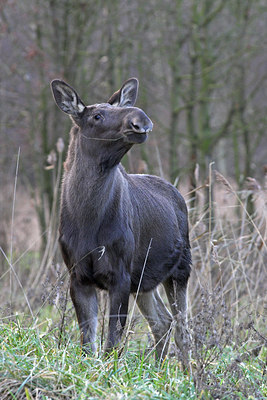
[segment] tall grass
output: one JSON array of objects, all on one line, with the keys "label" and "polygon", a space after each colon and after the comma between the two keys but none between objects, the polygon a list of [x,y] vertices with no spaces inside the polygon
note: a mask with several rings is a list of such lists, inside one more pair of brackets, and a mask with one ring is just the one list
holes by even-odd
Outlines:
[{"label": "tall grass", "polygon": [[[48,228],[47,246],[42,258],[38,259],[29,248],[19,255],[13,245],[11,254],[7,254],[1,249],[5,267],[0,278],[1,292],[1,338],[0,399],[40,399],[137,398],[232,399],[262,399],[267,396],[266,389],[266,283],[266,226],[267,218],[265,190],[250,180],[248,190],[241,192],[235,191],[234,184],[218,173],[213,174],[211,165],[208,183],[202,184],[194,192],[196,198],[191,204],[192,194],[188,197],[193,264],[189,288],[189,324],[191,333],[192,375],[183,374],[176,356],[177,350],[172,342],[169,356],[160,367],[154,363],[153,344],[147,327],[132,302],[127,333],[120,348],[108,359],[101,358],[101,349],[105,336],[107,321],[107,298],[103,292],[99,294],[101,305],[99,315],[99,354],[93,358],[82,356],[79,344],[79,335],[73,308],[68,295],[68,275],[57,251],[57,210],[60,169],[59,165],[55,189],[53,210]],[[252,216],[247,213],[246,200],[252,194],[256,211]],[[208,190],[208,205],[203,202],[204,190]],[[197,205],[194,209],[190,208],[192,203]],[[16,228],[12,218],[12,230]],[[12,286],[8,277],[12,275]]]}]

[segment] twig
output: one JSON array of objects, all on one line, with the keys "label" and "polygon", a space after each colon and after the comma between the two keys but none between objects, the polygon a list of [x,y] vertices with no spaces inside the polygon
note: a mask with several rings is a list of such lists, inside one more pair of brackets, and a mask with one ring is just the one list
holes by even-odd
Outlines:
[{"label": "twig", "polygon": [[0,250],[4,256],[12,271],[15,277],[16,278],[19,285],[22,290],[23,293],[27,304],[29,308],[32,317],[34,320],[34,316],[28,299],[25,291],[15,270],[12,265],[7,256],[1,246],[0,249]]},{"label": "twig", "polygon": [[143,266],[136,293],[132,309],[131,314],[128,325],[125,342],[126,342],[129,335],[129,332],[133,317],[134,311],[136,306],[137,300],[141,285],[147,261],[153,238],[151,238],[149,243]]},{"label": "twig", "polygon": [[70,278],[68,284],[68,289],[66,290],[63,307],[63,311],[61,321],[59,332],[59,336],[58,349],[59,347],[60,349],[63,338],[63,333],[65,321],[68,296],[70,284]]},{"label": "twig", "polygon": [[248,212],[242,201],[235,190],[234,189],[227,179],[221,174],[217,171],[215,169],[216,180],[224,184],[235,197],[247,216],[250,223],[251,223],[258,234],[258,235],[262,241],[263,245],[267,251],[267,245],[261,233],[253,220],[251,216]]},{"label": "twig", "polygon": [[[14,225],[14,215],[15,211],[16,195],[17,184],[18,174],[19,163],[20,155],[20,148],[19,146],[18,152],[16,166],[15,178],[13,196],[12,209],[11,228],[10,248],[10,261],[9,259],[10,265],[12,264],[13,252],[13,245]],[[12,307],[12,282],[12,274],[10,270],[10,307]],[[14,271],[14,268],[11,270]]]}]

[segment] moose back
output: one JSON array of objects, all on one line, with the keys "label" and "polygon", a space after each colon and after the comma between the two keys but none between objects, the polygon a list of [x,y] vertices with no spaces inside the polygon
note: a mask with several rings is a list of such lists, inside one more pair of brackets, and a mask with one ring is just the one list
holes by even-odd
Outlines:
[{"label": "moose back", "polygon": [[[97,289],[107,290],[109,297],[109,324],[105,352],[108,353],[119,344],[127,318],[129,297],[131,293],[135,296],[139,309],[147,320],[155,340],[156,355],[161,361],[167,354],[172,323],[176,320],[174,336],[184,365],[187,359],[189,337],[186,324],[187,290],[191,259],[188,232],[188,222],[187,209],[183,198],[176,188],[166,181],[156,176],[147,175],[127,174],[120,163],[122,158],[134,144],[143,143],[154,126],[148,116],[140,109],[135,106],[138,89],[138,79],[131,78],[105,103],[86,106],[75,90],[61,80],[52,81],[51,86],[55,101],[59,108],[70,116],[73,122],[62,187],[59,238],[62,255],[71,277],[70,292],[77,316],[81,333],[83,347],[90,352],[96,351],[96,337],[98,308]],[[167,309],[158,292],[158,286],[161,282],[164,286],[170,306],[171,314]]]}]

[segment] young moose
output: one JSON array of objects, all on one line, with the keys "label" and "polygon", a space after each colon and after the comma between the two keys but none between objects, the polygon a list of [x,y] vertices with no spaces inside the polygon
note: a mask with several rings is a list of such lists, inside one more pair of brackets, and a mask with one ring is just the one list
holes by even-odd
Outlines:
[{"label": "young moose", "polygon": [[[132,78],[125,82],[119,91],[115,92],[107,103],[85,106],[75,90],[61,80],[54,80],[51,85],[55,101],[60,109],[71,116],[74,126],[71,131],[71,136],[65,168],[61,200],[60,235],[59,240],[63,257],[71,275],[70,292],[76,312],[81,332],[83,346],[88,351],[95,351],[98,307],[96,288],[108,291],[110,308],[108,335],[105,350],[108,354],[119,342],[127,319],[129,297],[131,293],[135,295],[138,306],[149,324],[155,340],[157,358],[161,360],[166,356],[169,342],[172,320],[176,320],[175,331],[175,341],[185,362],[188,351],[188,336],[186,324],[186,309],[187,305],[186,292],[191,260],[188,233],[187,208],[181,195],[174,186],[157,176],[127,174],[120,163],[123,156],[135,144],[144,142],[153,126],[152,122],[142,110],[135,107],[138,89],[138,79]],[[163,283],[170,305],[173,318],[159,295],[157,288],[160,283]]]}]

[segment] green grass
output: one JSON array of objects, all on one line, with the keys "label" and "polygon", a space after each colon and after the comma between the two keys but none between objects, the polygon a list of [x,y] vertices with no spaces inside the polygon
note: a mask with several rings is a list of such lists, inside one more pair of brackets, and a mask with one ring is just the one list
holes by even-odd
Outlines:
[{"label": "green grass", "polygon": [[36,395],[37,388],[41,399],[52,398],[73,398],[77,399],[100,398],[106,399],[126,398],[141,399],[160,398],[184,398],[192,399],[196,398],[193,382],[183,375],[176,363],[167,363],[161,368],[156,367],[152,356],[144,362],[144,352],[127,351],[121,358],[117,357],[116,353],[107,360],[96,357],[82,357],[80,346],[69,340],[59,350],[55,337],[57,332],[41,332],[37,326],[23,327],[17,322],[2,323],[1,328],[2,345],[0,370],[2,378],[0,385],[0,399],[5,398],[3,393],[9,393],[10,398],[22,398],[28,394]]},{"label": "green grass", "polygon": [[[182,372],[176,358],[170,358],[160,367],[156,365],[152,354],[147,356],[146,349],[128,348],[119,359],[115,352],[107,361],[100,357],[84,357],[78,344],[72,340],[70,331],[63,344],[58,349],[58,329],[51,330],[45,323],[27,326],[26,322],[18,318],[12,321],[2,320],[0,327],[1,333],[0,390],[0,400],[9,399],[146,399],[213,399],[214,383],[219,387],[225,387],[225,395],[217,398],[230,399],[262,399],[267,396],[263,373],[264,357],[267,353],[263,349],[258,357],[246,357],[242,361],[242,354],[233,347],[226,347],[217,359],[205,367],[205,378],[207,386],[197,390],[194,381],[198,380],[198,366],[195,365],[194,378]],[[208,385],[209,379],[212,379],[210,392]],[[131,340],[130,347],[135,346],[135,341]],[[73,324],[68,330],[76,329]],[[243,348],[243,354],[247,354],[247,350]],[[239,358],[236,362],[237,354]]]}]

